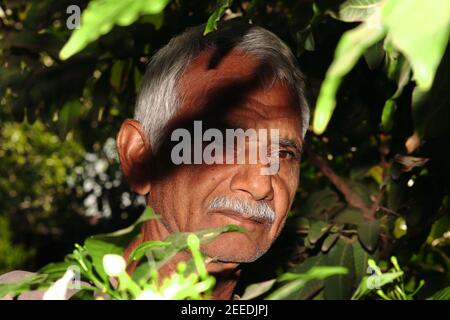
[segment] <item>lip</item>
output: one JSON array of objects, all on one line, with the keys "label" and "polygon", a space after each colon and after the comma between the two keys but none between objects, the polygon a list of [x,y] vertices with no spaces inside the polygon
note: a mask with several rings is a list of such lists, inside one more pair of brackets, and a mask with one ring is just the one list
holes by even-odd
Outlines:
[{"label": "lip", "polygon": [[209,213],[214,214],[218,214],[226,216],[238,221],[242,223],[243,224],[262,225],[266,224],[266,222],[261,220],[254,217],[247,217],[233,210],[227,209],[223,209],[217,208],[219,209],[212,209],[214,210]]}]

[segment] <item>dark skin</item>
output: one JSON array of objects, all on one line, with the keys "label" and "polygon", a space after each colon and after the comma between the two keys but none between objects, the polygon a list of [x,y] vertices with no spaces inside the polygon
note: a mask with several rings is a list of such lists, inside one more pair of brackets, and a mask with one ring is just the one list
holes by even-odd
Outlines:
[{"label": "dark skin", "polygon": [[[182,165],[167,169],[152,151],[152,145],[139,122],[135,120],[125,120],[118,135],[117,144],[123,172],[132,189],[139,194],[146,196],[147,204],[161,215],[161,219],[148,221],[144,226],[140,237],[126,249],[125,258],[140,242],[152,240],[161,240],[172,232],[191,231],[231,224],[240,225],[247,229],[246,233],[233,232],[222,234],[213,242],[202,246],[202,250],[207,256],[217,258],[207,265],[208,271],[217,277],[218,283],[212,297],[219,299],[229,299],[238,279],[240,263],[254,261],[267,251],[282,229],[298,186],[300,166],[300,150],[302,146],[300,108],[290,91],[279,81],[268,87],[254,80],[255,73],[259,72],[261,64],[257,59],[233,49],[223,57],[217,65],[210,67],[211,51],[205,51],[190,64],[179,82],[179,90],[183,97],[183,104],[169,125],[175,129],[177,121],[189,122],[205,110],[211,110],[211,103],[208,99],[209,94],[230,86],[243,89],[240,97],[212,117],[221,119],[221,125],[236,128],[279,129],[281,139],[289,142],[279,147],[280,169],[276,175],[261,175],[262,164],[244,164]],[[207,209],[211,200],[220,195],[252,202],[265,201],[275,211],[276,217],[273,223],[257,221],[248,218],[238,217],[225,211]],[[184,252],[179,254],[159,271],[161,276],[167,275],[174,270],[177,263],[190,257]],[[128,268],[129,273],[136,267],[132,262]],[[151,172],[165,172],[155,178]],[[204,116],[203,120],[208,121],[208,116]]]}]

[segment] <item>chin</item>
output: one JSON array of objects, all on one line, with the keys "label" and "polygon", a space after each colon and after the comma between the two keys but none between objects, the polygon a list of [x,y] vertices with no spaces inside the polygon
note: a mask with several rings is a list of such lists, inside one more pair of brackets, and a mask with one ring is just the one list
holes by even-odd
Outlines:
[{"label": "chin", "polygon": [[210,243],[202,246],[203,253],[210,257],[214,258],[221,262],[232,263],[248,263],[253,262],[267,252],[268,248],[263,249],[255,243],[255,241],[251,239],[246,235],[242,234],[222,234],[217,239]]}]

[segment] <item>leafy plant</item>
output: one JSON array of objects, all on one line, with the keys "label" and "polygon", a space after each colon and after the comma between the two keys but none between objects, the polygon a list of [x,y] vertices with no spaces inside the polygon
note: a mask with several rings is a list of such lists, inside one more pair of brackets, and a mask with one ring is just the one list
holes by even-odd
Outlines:
[{"label": "leafy plant", "polygon": [[[15,283],[0,284],[0,298],[8,294],[13,298],[30,289],[46,290],[43,299],[65,299],[68,289],[73,289],[72,285],[77,283],[79,291],[76,295],[88,299],[197,299],[210,297],[216,280],[206,271],[205,260],[200,251],[200,244],[214,240],[217,236],[224,232],[244,232],[240,227],[230,225],[224,227],[204,230],[194,233],[188,233],[172,234],[163,241],[149,241],[136,248],[131,255],[131,260],[141,260],[145,253],[147,261],[139,265],[133,275],[129,276],[126,271],[126,261],[122,258],[123,250],[119,243],[136,235],[136,231],[143,222],[156,217],[149,207],[132,227],[113,234],[89,238],[85,242],[83,246],[76,244],[73,252],[61,263],[53,263],[44,267],[37,273]],[[192,254],[192,261],[180,262],[177,266],[175,273],[161,280],[158,275],[158,270],[177,253],[187,248]],[[90,291],[91,295],[85,295],[85,291]]]}]

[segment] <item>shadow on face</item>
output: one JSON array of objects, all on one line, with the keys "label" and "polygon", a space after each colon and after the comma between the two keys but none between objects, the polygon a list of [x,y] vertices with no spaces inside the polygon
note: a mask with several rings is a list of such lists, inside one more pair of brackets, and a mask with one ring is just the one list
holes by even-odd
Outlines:
[{"label": "shadow on face", "polygon": [[[281,231],[298,185],[299,171],[299,150],[302,144],[299,101],[280,81],[267,81],[273,78],[268,65],[235,49],[227,50],[207,50],[191,63],[179,81],[179,89],[183,103],[166,128],[159,148],[144,158],[145,166],[129,160],[129,167],[136,167],[124,171],[128,181],[143,180],[148,182],[150,192],[148,202],[162,217],[161,221],[169,232],[190,231],[233,224],[246,227],[247,233],[234,232],[223,234],[211,243],[203,246],[204,253],[225,262],[251,262],[265,253]],[[280,138],[292,142],[289,146],[280,147],[279,154],[280,167],[277,173],[272,175],[261,175],[261,169],[265,164],[190,164],[174,165],[171,152],[178,142],[171,141],[171,134],[176,129],[184,128],[194,137],[193,121],[201,121],[203,132],[212,127],[223,132],[226,128],[259,129],[278,129]],[[266,214],[273,212],[273,219],[255,219],[255,212]],[[122,164],[132,151],[124,150],[119,146]],[[142,136],[137,135],[129,140],[138,143]],[[192,145],[199,142],[204,148],[204,141],[191,140]],[[135,149],[142,153],[143,147]]]}]

